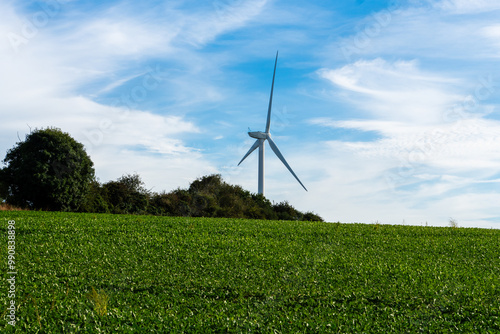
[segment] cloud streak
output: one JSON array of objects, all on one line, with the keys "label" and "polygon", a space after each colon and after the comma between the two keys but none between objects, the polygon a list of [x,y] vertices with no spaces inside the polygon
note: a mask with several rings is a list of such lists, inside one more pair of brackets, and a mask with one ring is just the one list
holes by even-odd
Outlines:
[{"label": "cloud streak", "polygon": [[358,61],[338,69],[331,70],[325,69],[319,71],[319,75],[346,91],[357,93],[353,101],[358,100],[360,108],[377,118],[413,122],[421,124],[441,122],[442,118],[442,111],[444,107],[457,101],[459,97],[451,92],[446,86],[457,84],[457,80],[447,78],[424,72],[419,69],[416,61],[398,61],[391,63],[379,58],[371,61]]},{"label": "cloud streak", "polygon": [[[324,142],[331,147],[331,153],[353,162],[361,160],[373,167],[342,179],[351,180],[352,184],[364,182],[367,186],[378,190],[380,198],[399,203],[399,209],[394,207],[394,212],[405,212],[406,220],[417,224],[428,219],[418,216],[423,212],[437,220],[445,221],[447,210],[449,216],[458,216],[467,224],[486,227],[498,215],[491,206],[482,201],[497,188],[500,157],[498,148],[500,125],[497,119],[498,107],[494,102],[499,92],[498,82],[493,73],[495,59],[498,55],[494,39],[498,28],[489,12],[500,9],[497,3],[486,1],[471,2],[455,1],[433,2],[430,8],[420,4],[394,10],[383,31],[374,35],[356,54],[358,59],[336,68],[322,68],[316,75],[332,84],[332,94],[352,108],[353,118],[324,117],[310,119],[310,124],[335,131],[343,129],[377,133],[380,137],[367,141],[333,140]],[[385,203],[379,203],[379,210],[389,212],[383,209],[392,205]],[[341,38],[340,45],[344,45],[353,36]],[[468,67],[466,71],[460,71],[452,65]],[[387,219],[395,221],[393,214],[386,214]],[[442,59],[450,59],[450,65],[444,64]],[[478,20],[478,13],[488,13]],[[385,186],[380,181],[385,180]]]},{"label": "cloud streak", "polygon": [[[50,21],[43,24],[38,23],[36,34],[28,35],[23,31],[33,18],[49,12],[43,7],[32,12],[20,13],[18,8],[3,3],[2,13],[11,13],[0,27],[2,36],[11,36],[15,33],[25,40],[14,49],[10,39],[1,44],[0,69],[3,75],[0,79],[0,108],[5,111],[0,127],[2,135],[2,149],[5,151],[14,144],[18,134],[23,134],[30,129],[55,126],[68,132],[85,145],[96,166],[97,174],[105,181],[133,171],[141,172],[147,183],[168,189],[176,187],[203,173],[216,170],[202,155],[198,149],[188,146],[183,139],[188,135],[200,133],[200,129],[193,123],[184,119],[180,115],[156,114],[140,108],[155,94],[162,90],[162,84],[167,80],[160,64],[151,66],[140,65],[139,74],[130,75],[128,70],[124,77],[116,77],[125,66],[124,61],[129,62],[137,56],[143,57],[170,52],[176,30],[167,29],[158,31],[157,26],[144,19],[152,13],[146,12],[137,17],[129,16],[127,5],[118,5],[98,14],[94,13],[78,16],[79,10],[70,3],[63,4],[58,2]],[[101,104],[81,94],[83,86],[101,80],[110,74],[111,78],[100,91],[94,91],[93,95],[106,94],[133,82],[108,104]],[[69,16],[76,19],[68,21]]]}]

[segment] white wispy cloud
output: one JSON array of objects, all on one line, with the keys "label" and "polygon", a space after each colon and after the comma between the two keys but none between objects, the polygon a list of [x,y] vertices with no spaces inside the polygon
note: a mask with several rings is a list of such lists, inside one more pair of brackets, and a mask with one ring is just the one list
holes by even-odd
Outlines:
[{"label": "white wispy cloud", "polygon": [[434,7],[447,11],[458,14],[473,14],[493,11],[496,10],[500,10],[500,5],[497,1],[493,0],[477,0],[473,1],[461,0],[440,0],[442,1],[430,2]]},{"label": "white wispy cloud", "polygon": [[[63,16],[72,16],[76,14],[61,6],[57,12],[58,17],[38,28],[38,32],[30,36],[23,32],[23,25],[28,24],[33,13],[20,12],[19,8],[4,2],[1,12],[10,14],[0,25],[0,35],[23,38],[21,44],[12,44],[12,40],[4,39],[0,45],[0,88],[0,106],[3,111],[0,129],[2,136],[2,150],[5,151],[15,143],[19,134],[21,138],[30,129],[55,126],[69,133],[85,145],[95,164],[97,174],[103,181],[116,178],[125,173],[137,171],[145,178],[146,183],[155,183],[157,190],[174,188],[198,176],[216,170],[198,150],[186,144],[183,139],[187,135],[201,132],[197,126],[178,115],[159,115],[147,110],[141,110],[141,101],[146,99],[145,94],[162,89],[164,72],[131,74],[125,71],[123,77],[115,76],[124,66],[139,57],[168,52],[172,40],[176,33],[168,29],[161,30],[142,16],[128,16],[128,8],[117,6],[99,14],[94,13],[88,17],[76,16],[74,21],[63,20]],[[137,85],[125,92],[133,97],[131,102],[119,101],[115,106],[100,104],[80,94],[82,85],[95,81],[102,81],[107,74],[113,77],[104,88],[89,95],[106,93],[134,79],[141,79]],[[131,65],[132,71],[137,71],[137,65]]]},{"label": "white wispy cloud", "polygon": [[[26,9],[16,1],[0,3],[0,35],[10,37],[0,40],[0,107],[5,110],[0,127],[2,150],[7,151],[28,129],[56,126],[68,132],[85,145],[95,164],[97,175],[104,181],[116,178],[125,173],[139,172],[147,184],[154,184],[157,191],[185,186],[196,177],[217,171],[201,150],[187,144],[185,140],[190,135],[201,133],[200,127],[182,117],[187,106],[220,101],[222,96],[218,88],[208,80],[216,70],[210,60],[196,53],[196,48],[200,48],[224,34],[245,26],[263,10],[267,0],[250,0],[233,2],[217,2],[199,10],[197,5],[186,10],[183,2],[174,1],[163,4],[146,5],[125,1],[91,7],[81,7],[76,3],[60,1]],[[152,95],[160,95],[164,91],[166,96],[163,108],[154,112],[143,108]],[[102,95],[110,95],[106,105],[96,102]],[[36,22],[35,17],[45,19]]]},{"label": "white wispy cloud", "polygon": [[341,38],[337,49],[348,61],[352,61],[375,55],[386,57],[420,57],[439,60],[447,59],[454,62],[463,60],[498,58],[498,43],[483,33],[484,29],[491,25],[497,24],[499,6],[497,2],[491,1],[457,1],[449,0],[437,1],[417,0],[396,6],[371,15],[364,19],[357,32]]},{"label": "white wispy cloud", "polygon": [[459,96],[453,93],[449,86],[457,84],[458,80],[444,77],[431,73],[427,73],[418,68],[417,61],[398,61],[391,63],[379,58],[374,60],[361,60],[338,69],[324,69],[319,71],[319,75],[343,89],[357,94],[352,100],[368,113],[380,119],[384,119],[416,122],[420,124],[434,123],[442,121],[443,108],[459,100]]},{"label": "white wispy cloud", "polygon": [[[326,183],[340,185],[346,199],[335,198],[344,204],[338,210],[344,212],[344,207],[353,211],[365,200],[366,208],[359,215],[367,219],[383,212],[379,219],[397,222],[397,215],[411,223],[419,224],[433,217],[429,223],[446,225],[447,217],[454,216],[470,226],[491,226],[489,219],[499,216],[490,204],[483,202],[488,196],[481,192],[496,186],[500,160],[498,145],[500,125],[495,116],[498,110],[492,99],[498,95],[498,79],[493,73],[498,55],[497,25],[494,13],[500,6],[494,1],[443,1],[428,3],[416,1],[411,5],[381,12],[382,17],[375,14],[365,19],[363,29],[353,35],[341,38],[339,44],[349,64],[318,70],[317,75],[332,84],[332,94],[352,108],[354,117],[341,119],[337,116],[310,119],[309,124],[337,130],[342,129],[377,133],[378,137],[369,141],[326,140],[322,143],[331,151],[318,159],[317,165],[326,165],[340,176]],[[356,166],[357,173],[345,173],[346,165]],[[375,202],[371,196],[377,196],[381,200]],[[477,13],[487,13],[479,17]]]},{"label": "white wispy cloud", "polygon": [[219,35],[242,27],[261,13],[268,1],[266,0],[248,0],[244,1],[240,0],[231,2],[219,1],[212,2],[212,7],[208,9],[204,8],[202,11],[198,11],[192,16],[187,18],[184,23],[184,27],[181,38],[185,38],[186,42],[196,45],[202,45],[212,41]]}]

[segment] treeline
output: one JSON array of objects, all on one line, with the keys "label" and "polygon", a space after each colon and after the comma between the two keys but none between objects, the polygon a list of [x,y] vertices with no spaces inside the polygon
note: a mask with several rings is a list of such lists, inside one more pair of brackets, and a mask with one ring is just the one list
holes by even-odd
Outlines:
[{"label": "treeline", "polygon": [[188,189],[179,189],[169,192],[155,193],[147,190],[138,174],[132,174],[123,176],[116,180],[102,184],[97,181],[93,181],[82,205],[79,210],[85,212],[126,214],[144,214],[195,217],[216,217],[291,220],[324,221],[319,215],[311,212],[302,213],[287,202],[272,203],[262,195],[250,193],[239,186],[226,183],[220,175],[216,174],[202,177],[192,182]]},{"label": "treeline", "polygon": [[147,190],[138,174],[125,175],[116,180],[102,184],[96,179],[92,161],[86,152],[83,146],[66,133],[57,128],[35,129],[27,135],[25,141],[21,141],[8,151],[3,161],[4,167],[0,169],[0,202],[5,206],[10,205],[33,210],[86,212],[128,214],[143,214],[198,217],[217,217],[322,221],[322,217],[310,212],[302,213],[291,206],[288,202],[272,203],[262,195],[252,194],[238,186],[230,185],[223,181],[220,175],[211,175],[202,177],[192,182],[188,189],[179,189],[169,192],[155,193]]}]

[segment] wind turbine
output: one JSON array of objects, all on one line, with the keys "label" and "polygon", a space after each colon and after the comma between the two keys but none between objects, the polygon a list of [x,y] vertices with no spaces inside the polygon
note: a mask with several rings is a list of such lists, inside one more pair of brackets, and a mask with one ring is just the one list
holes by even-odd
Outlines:
[{"label": "wind turbine", "polygon": [[259,148],[258,183],[258,193],[264,195],[264,144],[266,140],[267,140],[271,148],[276,155],[305,190],[307,191],[306,187],[302,183],[285,159],[274,142],[271,137],[270,131],[271,115],[273,92],[275,78],[276,68],[278,57],[278,51],[276,57],[271,90],[268,110],[266,127],[265,132],[259,131],[249,131],[248,135],[256,140],[250,149],[241,160],[238,165],[239,166],[255,149]]}]

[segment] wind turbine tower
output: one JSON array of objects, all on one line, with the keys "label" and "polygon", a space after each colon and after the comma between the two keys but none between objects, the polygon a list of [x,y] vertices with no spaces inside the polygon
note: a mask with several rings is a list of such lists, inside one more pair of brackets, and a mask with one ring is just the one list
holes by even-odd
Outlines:
[{"label": "wind turbine tower", "polygon": [[276,155],[305,190],[307,191],[306,187],[302,183],[287,162],[272,139],[270,132],[271,114],[273,93],[278,55],[277,51],[274,69],[269,104],[265,132],[259,131],[248,132],[249,136],[256,139],[256,140],[250,149],[241,160],[238,165],[239,166],[255,149],[259,148],[258,175],[258,193],[264,195],[264,160],[265,158],[264,153],[265,149],[264,142],[267,140],[271,148]]}]

